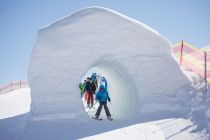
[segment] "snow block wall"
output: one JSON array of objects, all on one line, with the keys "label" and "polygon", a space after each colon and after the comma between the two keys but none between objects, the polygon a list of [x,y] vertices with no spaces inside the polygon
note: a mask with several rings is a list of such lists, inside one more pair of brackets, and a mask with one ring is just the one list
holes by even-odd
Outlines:
[{"label": "snow block wall", "polygon": [[[175,97],[183,88],[190,87],[190,82],[182,72],[178,64],[172,55],[171,47],[171,43],[157,32],[142,23],[136,21],[114,11],[108,9],[97,7],[93,7],[84,9],[69,16],[39,31],[36,43],[31,56],[28,75],[28,78],[31,89],[32,101],[32,110],[34,114],[39,115],[50,114],[67,113],[71,114],[73,118],[78,119],[87,118],[88,116],[84,109],[79,90],[78,85],[84,75],[89,69],[94,68],[101,70],[104,75],[108,79],[109,91],[113,103],[110,107],[112,115],[116,118],[123,119],[136,116],[141,112],[149,112],[153,103],[158,112],[158,108],[154,102],[162,103],[162,97]],[[149,100],[154,98],[158,100]]]}]

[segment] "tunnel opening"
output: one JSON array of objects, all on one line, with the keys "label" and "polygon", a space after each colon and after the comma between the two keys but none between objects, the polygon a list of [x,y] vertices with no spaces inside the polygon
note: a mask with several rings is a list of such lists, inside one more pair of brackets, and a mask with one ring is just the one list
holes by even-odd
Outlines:
[{"label": "tunnel opening", "polygon": [[[111,60],[101,60],[94,64],[84,75],[81,80],[82,84],[86,78],[91,76],[93,73],[97,73],[98,87],[100,86],[100,78],[104,76],[107,81],[107,90],[111,99],[111,102],[107,102],[107,105],[113,118],[116,119],[128,119],[136,116],[138,111],[138,98],[137,89],[133,81],[133,80],[129,74],[126,70],[127,69],[115,61]],[[85,100],[85,96],[82,96],[82,101],[84,105],[85,110],[88,114],[91,117],[95,116],[95,114],[100,103],[96,103],[94,95],[94,107],[88,108],[87,105],[87,101]],[[106,115],[104,110],[103,108],[100,117],[104,118]],[[96,92],[100,89],[97,89],[96,91]]]}]

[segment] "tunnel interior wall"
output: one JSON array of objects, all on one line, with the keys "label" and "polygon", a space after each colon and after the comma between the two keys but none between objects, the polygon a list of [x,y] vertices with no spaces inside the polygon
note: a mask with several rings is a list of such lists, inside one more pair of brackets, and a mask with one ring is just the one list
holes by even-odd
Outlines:
[{"label": "tunnel interior wall", "polygon": [[[111,103],[108,103],[108,106],[112,115],[115,119],[125,119],[132,118],[136,116],[138,111],[138,91],[136,87],[135,86],[134,81],[124,67],[113,58],[115,57],[105,57],[102,59],[100,59],[94,64],[92,69],[88,72],[90,74],[85,76],[87,79],[88,75],[90,77],[93,72],[95,72],[99,75],[106,78],[108,85],[108,92],[111,99]],[[84,77],[82,81],[84,81]],[[91,114],[92,116],[92,113],[88,113]]]}]

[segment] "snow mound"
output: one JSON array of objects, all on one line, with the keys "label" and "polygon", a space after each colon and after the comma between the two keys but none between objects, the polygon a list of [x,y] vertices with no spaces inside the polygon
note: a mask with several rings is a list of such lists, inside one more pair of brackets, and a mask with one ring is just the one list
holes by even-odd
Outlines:
[{"label": "snow mound", "polygon": [[151,28],[137,21],[111,10],[99,7],[92,7],[77,12],[39,31],[36,43],[31,56],[28,74],[28,78],[31,90],[32,100],[32,110],[34,115],[61,114],[66,113],[71,114],[71,118],[77,120],[87,120],[88,116],[83,106],[78,85],[87,71],[93,68],[97,69],[107,78],[109,86],[109,91],[113,104],[109,107],[114,118],[121,119],[128,119],[133,117],[137,117],[141,114],[163,112],[167,110],[174,111],[183,108],[182,104],[173,105],[177,102],[177,97],[182,98],[183,103],[188,99],[177,96],[184,91],[186,94],[190,89],[190,82],[180,69],[178,64],[172,54],[170,42]]}]

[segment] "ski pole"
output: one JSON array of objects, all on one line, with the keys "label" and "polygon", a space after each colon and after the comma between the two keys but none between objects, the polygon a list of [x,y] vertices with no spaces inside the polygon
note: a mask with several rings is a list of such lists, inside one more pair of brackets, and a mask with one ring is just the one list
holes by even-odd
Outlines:
[{"label": "ski pole", "polygon": [[86,112],[88,113],[98,102],[97,102]]}]

